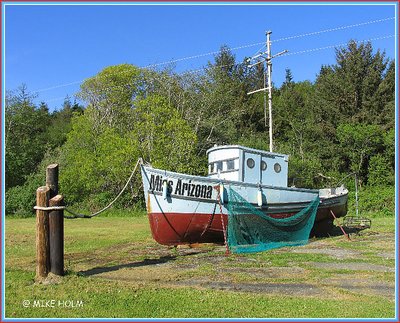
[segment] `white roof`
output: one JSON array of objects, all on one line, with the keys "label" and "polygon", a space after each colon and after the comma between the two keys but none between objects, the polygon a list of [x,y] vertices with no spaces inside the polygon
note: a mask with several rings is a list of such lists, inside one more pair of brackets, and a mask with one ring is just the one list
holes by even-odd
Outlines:
[{"label": "white roof", "polygon": [[215,146],[207,150],[206,154],[208,155],[211,152],[224,149],[237,149],[245,151],[251,153],[259,154],[267,156],[272,156],[284,158],[287,160],[289,156],[289,155],[282,154],[264,151],[238,145],[223,145],[219,146]]}]

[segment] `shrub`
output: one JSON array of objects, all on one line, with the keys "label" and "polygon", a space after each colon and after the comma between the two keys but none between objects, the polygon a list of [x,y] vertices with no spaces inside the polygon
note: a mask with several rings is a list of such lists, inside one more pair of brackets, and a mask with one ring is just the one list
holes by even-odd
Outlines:
[{"label": "shrub", "polygon": [[44,185],[44,176],[38,176],[38,174],[30,174],[23,185],[13,187],[6,191],[6,195],[5,212],[7,216],[12,215],[22,217],[28,217],[34,215],[34,210],[33,208],[36,204],[36,192],[37,188]]},{"label": "shrub", "polygon": [[[362,216],[366,213],[370,216],[372,212],[376,216],[394,216],[395,210],[395,190],[394,186],[366,186],[359,189],[358,195],[359,215]],[[356,215],[355,200],[355,192],[353,187],[349,194],[349,208],[348,215]]]},{"label": "shrub", "polygon": [[394,175],[392,170],[390,161],[382,155],[378,154],[370,158],[368,170],[368,185],[373,186],[394,185]]}]

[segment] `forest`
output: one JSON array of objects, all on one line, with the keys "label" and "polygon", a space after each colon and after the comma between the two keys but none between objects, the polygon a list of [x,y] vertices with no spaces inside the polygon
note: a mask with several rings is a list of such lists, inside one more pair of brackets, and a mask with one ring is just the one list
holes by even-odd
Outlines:
[{"label": "forest", "polygon": [[[206,150],[217,144],[236,144],[269,151],[268,125],[264,113],[264,93],[246,95],[251,91],[262,88],[264,83],[264,70],[262,64],[249,68],[246,59],[239,63],[228,46],[223,46],[201,73],[176,73],[173,66],[161,70],[145,69],[129,64],[110,66],[82,82],[76,102],[67,97],[61,108],[50,112],[46,103],[34,104],[35,94],[29,92],[26,85],[7,93],[5,108],[5,164],[6,216],[34,216],[35,190],[44,184],[45,169],[48,164],[60,163],[60,191],[64,195],[68,206],[92,211],[102,208],[115,197],[122,188],[140,157],[157,168],[205,176],[207,172]],[[347,46],[335,48],[336,64],[321,66],[314,82],[306,81],[294,82],[291,70],[286,68],[285,80],[281,86],[273,86],[273,123],[274,151],[290,155],[288,185],[313,188],[335,185],[348,176],[344,183],[354,192],[354,178],[348,174],[356,173],[360,194],[364,193],[364,209],[394,215],[395,152],[395,62],[368,43],[349,41]],[[138,172],[131,182],[130,188],[118,201],[115,208],[130,209],[142,209],[144,204],[140,176]]]}]

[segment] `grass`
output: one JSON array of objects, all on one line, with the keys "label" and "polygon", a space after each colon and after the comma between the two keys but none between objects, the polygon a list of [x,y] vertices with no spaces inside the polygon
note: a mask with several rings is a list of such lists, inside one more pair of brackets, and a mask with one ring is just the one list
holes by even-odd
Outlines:
[{"label": "grass", "polygon": [[[310,298],[286,297],[270,297],[245,293],[238,293],[210,290],[198,290],[190,288],[178,288],[174,289],[135,285],[127,287],[124,283],[102,281],[74,276],[66,277],[61,284],[51,286],[33,285],[33,274],[22,271],[8,271],[7,276],[14,284],[7,283],[6,312],[6,317],[103,317],[107,318],[126,317],[154,317],[262,317],[267,318],[290,317],[385,317],[390,309],[388,302],[380,298],[370,298],[367,307],[364,299],[350,295],[348,300],[330,300]],[[78,307],[65,307],[59,306],[43,308],[31,306],[23,309],[22,300],[29,300],[32,304],[34,300],[81,301],[83,305]]]},{"label": "grass", "polygon": [[[364,235],[356,236],[349,243],[341,236],[316,240],[304,247],[278,249],[256,254],[224,256],[224,247],[206,246],[196,249],[173,249],[159,245],[152,240],[146,216],[128,217],[125,213],[123,217],[103,217],[65,221],[65,261],[67,275],[61,278],[55,278],[48,284],[34,283],[35,267],[35,219],[6,219],[6,242],[5,317],[10,318],[223,318],[386,318],[394,317],[395,300],[384,289],[394,285],[394,260],[382,258],[381,253],[394,254],[394,218],[374,218],[372,230],[363,231]],[[389,271],[342,269],[319,267],[314,264],[339,264],[364,263],[390,269]],[[346,256],[349,252],[354,253],[354,257],[339,259],[325,251],[338,249]],[[313,291],[298,289],[301,284],[314,286]],[[375,285],[382,286],[380,292],[374,292]],[[294,288],[292,293],[285,290],[290,287]],[[254,286],[254,290],[250,290],[245,286]]]}]

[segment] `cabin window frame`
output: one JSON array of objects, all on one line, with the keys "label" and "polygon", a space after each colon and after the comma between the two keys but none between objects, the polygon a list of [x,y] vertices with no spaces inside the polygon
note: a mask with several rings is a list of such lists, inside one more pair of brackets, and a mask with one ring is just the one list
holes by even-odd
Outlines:
[{"label": "cabin window frame", "polygon": [[[220,173],[228,173],[236,171],[239,171],[239,168],[237,168],[236,163],[235,161],[238,160],[239,161],[239,157],[235,157],[233,158],[229,158],[221,160],[217,160],[209,163],[209,174],[207,175],[214,175],[218,174],[218,168],[215,166],[219,163],[221,163],[222,168],[220,169]],[[231,162],[232,160],[233,164],[233,168],[232,169],[228,169],[227,167],[227,163],[228,161]],[[224,165],[226,165],[226,169],[224,169]],[[240,163],[241,162],[238,162],[238,167]]]},{"label": "cabin window frame", "polygon": [[225,161],[224,162],[226,166],[226,171],[231,171],[235,169],[235,160],[233,159],[229,159]]}]

